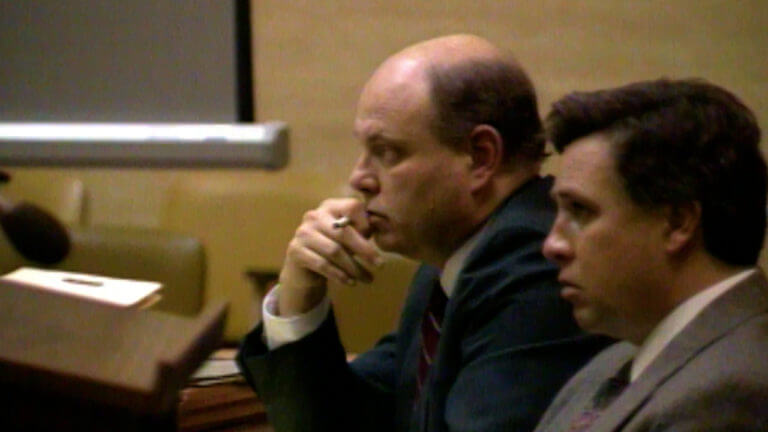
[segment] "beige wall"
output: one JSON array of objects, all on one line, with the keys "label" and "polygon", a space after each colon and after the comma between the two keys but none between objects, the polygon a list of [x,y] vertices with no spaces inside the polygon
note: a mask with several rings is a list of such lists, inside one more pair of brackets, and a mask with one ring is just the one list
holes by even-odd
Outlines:
[{"label": "beige wall", "polygon": [[768,54],[768,2],[761,0],[736,1],[708,0],[582,0],[530,0],[526,1],[456,0],[413,1],[399,0],[295,1],[258,0],[256,6],[258,112],[261,119],[284,119],[292,125],[294,140],[294,169],[321,170],[343,181],[357,150],[349,134],[357,93],[371,71],[387,55],[412,42],[442,34],[457,32],[475,32],[514,52],[530,72],[539,90],[542,113],[555,98],[573,89],[591,89],[666,75],[672,77],[701,76],[732,89],[757,111],[762,125],[768,125]]},{"label": "beige wall", "polygon": [[[212,180],[259,186],[260,182],[285,182],[306,191],[308,195],[320,197],[340,189],[359,150],[350,133],[356,97],[364,81],[380,61],[403,46],[422,39],[455,32],[470,32],[485,36],[500,46],[511,49],[528,69],[539,90],[542,114],[553,100],[571,89],[592,89],[665,75],[672,77],[701,76],[735,91],[756,111],[762,127],[768,128],[768,30],[768,2],[764,0],[522,0],[516,1],[460,0],[407,1],[403,0],[253,0],[257,109],[260,120],[278,119],[289,122],[292,135],[292,161],[283,173],[155,171],[127,170],[83,170],[74,172],[84,178],[91,195],[90,221],[97,224],[163,225],[167,191],[180,182]],[[55,170],[32,170],[46,182],[65,174]],[[322,187],[316,182],[291,182],[291,178],[307,174],[323,178]],[[234,280],[241,280],[240,268],[214,270],[229,273]],[[243,223],[242,215],[227,220],[209,221],[213,224]],[[237,244],[259,240],[242,237],[229,239]],[[225,292],[243,292],[248,287],[240,285]],[[217,284],[230,284],[229,279],[213,277]],[[286,224],[295,224],[295,217],[286,217]],[[183,228],[184,220],[172,225]],[[556,171],[556,160],[548,168]],[[402,293],[392,294],[399,301]],[[241,332],[247,324],[238,324]],[[279,258],[282,248],[274,253]]]},{"label": "beige wall", "polygon": [[[670,77],[701,76],[734,90],[757,112],[762,127],[768,127],[768,30],[768,3],[764,0],[522,0],[518,1],[476,0],[436,0],[422,1],[388,0],[253,0],[257,109],[260,120],[279,119],[290,123],[292,136],[292,160],[286,172],[315,172],[337,183],[343,183],[358,151],[350,132],[357,92],[380,60],[407,44],[433,36],[456,32],[474,32],[512,50],[527,67],[539,90],[542,114],[553,100],[571,89],[590,89],[665,75]],[[82,170],[74,172],[84,178],[92,196],[90,218],[95,224],[159,225],[167,186],[181,178],[214,178],[229,174],[208,171]],[[56,170],[33,170],[47,179],[66,174]],[[261,178],[241,170],[243,183]]]},{"label": "beige wall", "polygon": [[[460,0],[407,1],[403,0],[295,1],[257,0],[255,21],[259,37],[257,65],[258,111],[261,119],[284,119],[292,125],[294,139],[292,169],[322,171],[342,182],[358,151],[349,133],[357,94],[367,77],[382,59],[411,42],[454,32],[473,32],[513,51],[528,70],[539,91],[540,110],[544,115],[552,101],[575,88],[585,90],[624,84],[631,81],[661,77],[702,77],[733,90],[756,112],[762,128],[768,130],[768,2],[764,0],[727,1],[719,0],[530,0],[526,1]],[[555,158],[547,166],[548,171],[557,171]]]}]

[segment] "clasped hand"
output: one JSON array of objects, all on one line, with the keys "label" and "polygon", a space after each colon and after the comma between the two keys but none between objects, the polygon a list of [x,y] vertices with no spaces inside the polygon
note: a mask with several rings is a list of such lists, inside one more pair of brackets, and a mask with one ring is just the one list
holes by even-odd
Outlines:
[{"label": "clasped hand", "polygon": [[[279,316],[289,316],[304,313],[316,306],[327,294],[327,281],[331,280],[346,285],[354,285],[359,281],[368,283],[372,281],[372,269],[381,263],[381,255],[370,238],[372,233],[363,202],[353,198],[327,199],[317,208],[306,213],[287,249],[284,264],[280,274],[280,293],[278,301]],[[341,227],[334,227],[334,222],[345,216],[351,221],[348,225]]]}]

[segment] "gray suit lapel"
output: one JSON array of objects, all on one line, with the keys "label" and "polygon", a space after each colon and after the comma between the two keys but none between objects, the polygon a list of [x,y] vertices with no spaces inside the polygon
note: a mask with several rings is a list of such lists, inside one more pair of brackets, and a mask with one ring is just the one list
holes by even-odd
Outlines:
[{"label": "gray suit lapel", "polygon": [[636,348],[627,342],[620,342],[608,348],[597,356],[564,387],[550,406],[536,430],[538,432],[551,431],[555,432],[568,431],[574,421],[592,406],[592,402],[600,386],[609,378],[616,375],[621,366],[634,356]]},{"label": "gray suit lapel", "polygon": [[625,391],[596,421],[590,431],[611,431],[619,429],[642,407],[655,390],[661,386],[674,374],[704,349],[727,334],[746,320],[768,309],[768,284],[763,273],[759,269],[756,273],[714,301],[678,335],[671,342],[634,383],[629,386]]}]

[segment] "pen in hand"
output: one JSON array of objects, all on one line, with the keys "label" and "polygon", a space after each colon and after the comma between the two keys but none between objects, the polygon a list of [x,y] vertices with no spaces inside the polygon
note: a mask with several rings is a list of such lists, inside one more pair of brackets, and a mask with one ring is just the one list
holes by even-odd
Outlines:
[{"label": "pen in hand", "polygon": [[[360,257],[356,255],[352,257],[354,263],[362,274],[361,280],[364,282],[369,283],[372,281],[372,274],[371,276],[372,267],[377,267],[379,259],[375,260],[378,262],[372,264],[368,264],[365,260]],[[352,223],[351,219],[347,216],[343,216],[333,221],[332,226],[333,228],[338,229],[344,228]]]},{"label": "pen in hand", "polygon": [[351,221],[346,215],[335,220],[332,224],[333,228],[342,228],[347,226],[350,225]]}]

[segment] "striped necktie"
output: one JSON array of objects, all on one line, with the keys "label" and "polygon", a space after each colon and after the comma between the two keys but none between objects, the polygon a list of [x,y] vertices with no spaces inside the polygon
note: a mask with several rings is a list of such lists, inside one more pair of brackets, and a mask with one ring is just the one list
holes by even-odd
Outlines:
[{"label": "striped necktie", "polygon": [[422,320],[421,331],[422,340],[418,373],[418,393],[420,394],[435,356],[440,336],[443,317],[448,299],[438,279],[433,285],[429,303],[426,309]]},{"label": "striped necktie", "polygon": [[592,400],[591,406],[583,411],[572,423],[568,432],[578,432],[587,431],[600,415],[623,391],[630,383],[630,374],[632,361],[630,360],[620,368],[616,375],[605,381],[597,391]]}]

